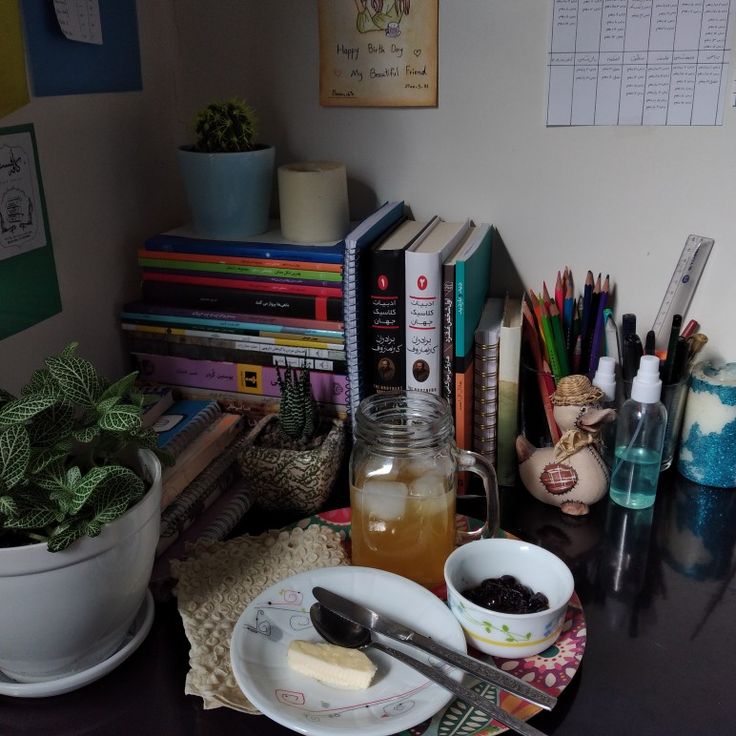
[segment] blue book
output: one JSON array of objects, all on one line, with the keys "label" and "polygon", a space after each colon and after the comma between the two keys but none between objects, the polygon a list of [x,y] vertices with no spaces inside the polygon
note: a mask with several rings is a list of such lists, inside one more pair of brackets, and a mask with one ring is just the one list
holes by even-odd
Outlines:
[{"label": "blue book", "polygon": [[473,228],[469,237],[455,257],[455,358],[463,360],[473,348],[475,330],[483,310],[489,287],[492,239],[492,227],[486,223],[481,223]]},{"label": "blue book", "polygon": [[251,236],[246,240],[218,240],[200,237],[189,227],[181,227],[151,236],[145,242],[145,248],[150,251],[205,254],[225,256],[232,256],[328,263],[343,263],[346,244],[344,240],[315,244],[304,244],[286,239],[281,233],[278,222],[271,222],[271,229],[264,233]]},{"label": "blue book", "polygon": [[221,408],[216,400],[178,400],[154,422],[153,429],[158,433],[157,446],[169,453],[175,458],[208,426],[221,414]]}]

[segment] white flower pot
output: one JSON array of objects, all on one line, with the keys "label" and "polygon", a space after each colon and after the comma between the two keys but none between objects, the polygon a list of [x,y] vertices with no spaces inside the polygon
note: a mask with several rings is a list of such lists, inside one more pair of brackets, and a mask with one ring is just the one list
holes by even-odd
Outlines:
[{"label": "white flower pot", "polygon": [[79,539],[66,550],[54,553],[48,551],[45,543],[0,549],[0,670],[18,682],[36,682],[55,679],[84,670],[105,660],[120,646],[145,598],[159,535],[161,492],[161,468],[157,457],[148,450],[138,454],[144,473],[152,485],[142,500],[121,517],[105,526],[98,537]]}]

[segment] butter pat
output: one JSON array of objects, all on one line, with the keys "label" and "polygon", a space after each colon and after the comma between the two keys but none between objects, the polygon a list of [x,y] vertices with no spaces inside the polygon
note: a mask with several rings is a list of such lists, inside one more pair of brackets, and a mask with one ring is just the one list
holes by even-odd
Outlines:
[{"label": "butter pat", "polygon": [[371,660],[360,650],[350,649],[323,642],[315,643],[302,640],[292,640],[287,651],[287,661],[290,668],[298,673],[311,677],[331,686],[345,689],[358,690],[368,688],[377,669]]}]

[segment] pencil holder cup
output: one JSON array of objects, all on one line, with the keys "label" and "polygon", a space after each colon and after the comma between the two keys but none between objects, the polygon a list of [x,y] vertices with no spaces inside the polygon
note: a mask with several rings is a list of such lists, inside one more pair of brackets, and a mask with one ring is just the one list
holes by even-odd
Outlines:
[{"label": "pencil holder cup", "polygon": [[550,396],[556,387],[552,374],[538,371],[532,363],[522,360],[520,374],[519,399],[519,411],[520,433],[534,445],[538,447],[551,447],[554,443],[550,430],[542,393],[542,386]]},{"label": "pencil holder cup", "polygon": [[[660,471],[667,470],[672,465],[679,440],[688,393],[688,388],[690,377],[688,373],[679,382],[662,384],[661,400],[667,411],[667,422]],[[631,396],[632,380],[623,380],[623,401]]]}]

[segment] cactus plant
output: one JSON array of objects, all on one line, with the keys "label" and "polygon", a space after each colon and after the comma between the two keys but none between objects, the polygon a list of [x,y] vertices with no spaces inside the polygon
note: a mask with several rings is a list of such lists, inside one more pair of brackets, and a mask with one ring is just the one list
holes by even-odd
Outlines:
[{"label": "cactus plant", "polygon": [[193,149],[200,152],[219,153],[252,151],[256,147],[255,138],[257,130],[257,120],[253,109],[238,97],[223,101],[210,103],[196,113],[194,120],[195,143]]},{"label": "cactus plant", "polygon": [[282,376],[281,370],[277,368],[277,376],[281,397],[279,408],[279,423],[281,431],[289,440],[304,443],[311,441],[317,433],[319,422],[318,412],[311,391],[309,368],[303,367],[299,376],[293,367],[287,365]]}]

